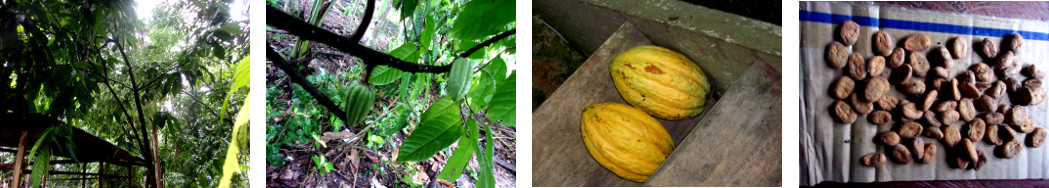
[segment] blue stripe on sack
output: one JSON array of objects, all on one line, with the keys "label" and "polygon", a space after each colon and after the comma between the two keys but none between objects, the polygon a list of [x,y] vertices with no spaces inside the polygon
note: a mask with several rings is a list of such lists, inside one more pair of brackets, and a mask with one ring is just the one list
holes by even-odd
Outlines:
[{"label": "blue stripe on sack", "polygon": [[1020,31],[1009,29],[1003,29],[946,24],[911,21],[903,20],[857,16],[839,15],[801,10],[799,15],[801,21],[819,22],[823,23],[836,24],[843,22],[847,20],[851,20],[862,26],[900,29],[935,32],[996,37],[1003,37],[1014,33],[1018,33],[1022,35],[1024,39],[1043,40],[1049,40],[1049,33],[1029,31]]}]

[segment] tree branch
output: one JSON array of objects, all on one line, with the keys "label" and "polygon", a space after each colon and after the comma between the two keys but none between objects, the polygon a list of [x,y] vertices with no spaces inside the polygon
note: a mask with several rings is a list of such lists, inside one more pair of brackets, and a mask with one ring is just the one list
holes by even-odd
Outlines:
[{"label": "tree branch", "polygon": [[[151,175],[154,181],[149,183],[154,184],[154,187],[160,187],[158,166],[155,166],[159,163],[156,159],[155,152],[146,146],[147,152],[143,152],[144,156],[147,156],[147,159],[151,161],[150,170]],[[140,126],[140,131],[142,136],[148,137],[148,133],[146,130],[147,125],[145,121],[145,117],[142,108],[142,104],[140,95],[138,90],[132,90],[134,95],[135,102],[137,107],[137,112],[139,116]],[[128,68],[129,77],[133,88],[137,88],[133,69],[123,47],[122,43],[118,41],[116,44],[120,51],[123,58],[125,64]],[[152,140],[145,138],[145,144],[152,145]]]},{"label": "tree branch", "polygon": [[[186,95],[190,98],[195,102],[198,103],[203,106],[212,106],[202,102],[202,101],[188,92],[184,90],[181,92]],[[204,108],[208,110],[213,116],[218,117],[219,117],[219,115],[215,110],[214,108]],[[226,123],[228,123],[230,126],[231,127],[233,126],[234,122],[231,121],[231,119],[224,119]]]},{"label": "tree branch", "polygon": [[366,7],[367,8],[361,23],[358,26],[354,34],[350,37],[350,41],[352,41],[355,43],[359,43],[365,33],[369,27],[374,11],[375,7],[375,0],[368,0]]},{"label": "tree branch", "polygon": [[345,112],[338,107],[331,99],[307,80],[306,77],[297,71],[294,66],[287,62],[282,55],[277,52],[269,45],[267,45],[267,51],[266,55],[269,60],[288,75],[294,83],[298,84],[312,96],[316,99],[318,103],[327,108],[332,114],[340,119],[344,122],[349,122]]},{"label": "tree branch", "polygon": [[267,24],[286,31],[303,39],[319,42],[355,56],[361,59],[367,64],[372,65],[385,65],[405,71],[410,72],[426,72],[435,73],[448,72],[452,65],[433,66],[422,65],[405,61],[382,52],[377,51],[361,45],[348,38],[309,24],[290,15],[272,6],[267,6]]},{"label": "tree branch", "polygon": [[464,58],[469,56],[473,53],[485,47],[505,38],[516,33],[516,29],[511,29],[513,30],[506,31],[487,40],[486,40],[479,44],[469,49],[460,55],[460,57],[464,57]]}]

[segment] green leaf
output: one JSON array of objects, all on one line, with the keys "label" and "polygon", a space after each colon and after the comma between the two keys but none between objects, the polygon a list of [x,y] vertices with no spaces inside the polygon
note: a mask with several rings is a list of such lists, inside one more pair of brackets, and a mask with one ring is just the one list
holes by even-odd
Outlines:
[{"label": "green leaf", "polygon": [[[39,154],[35,156],[34,163],[32,166],[33,170],[30,177],[32,187],[38,187],[42,184],[43,178],[48,176],[50,170],[51,170],[50,160],[52,153],[50,147],[45,147],[41,149]],[[43,139],[43,137],[40,138]]]},{"label": "green leaf", "polygon": [[249,84],[250,82],[250,62],[249,57],[245,56],[242,60],[237,63],[236,66],[233,81],[233,85],[231,90],[236,90]]},{"label": "green leaf", "polygon": [[460,108],[454,100],[448,97],[442,97],[431,105],[422,115],[418,126],[403,142],[398,152],[398,162],[409,161],[422,161],[432,157],[436,153],[454,143],[461,135],[463,122],[460,118]]},{"label": "green leaf", "polygon": [[422,32],[420,37],[420,41],[424,47],[424,49],[429,50],[431,45],[431,42],[435,35],[435,25],[436,19],[430,19],[426,21],[424,30]]},{"label": "green leaf", "polygon": [[242,30],[239,24],[235,23],[225,23],[221,26],[220,30],[222,30],[231,33],[240,35],[241,34],[245,34],[246,32]]},{"label": "green leaf", "polygon": [[413,14],[416,8],[418,1],[416,0],[404,0],[403,3],[403,7],[400,9],[402,10],[401,15],[401,19],[407,18]]},{"label": "green leaf", "polygon": [[492,93],[494,92],[495,82],[493,78],[490,74],[486,72],[482,72],[482,76],[477,79],[476,85],[470,89],[467,95],[470,99],[469,103],[470,107],[473,111],[480,111],[487,107],[492,97]]},{"label": "green leaf", "polygon": [[478,180],[476,181],[477,187],[482,188],[494,188],[496,183],[492,172],[494,167],[493,163],[494,141],[492,136],[492,132],[489,126],[485,126],[486,136],[486,141],[484,145],[484,153],[481,153],[482,150],[477,150],[478,162],[481,171],[478,174]]},{"label": "green leaf", "polygon": [[447,88],[448,96],[450,96],[457,101],[464,97],[470,86],[470,81],[472,81],[474,73],[473,70],[473,61],[466,58],[460,58],[453,62],[451,70],[449,74],[449,78],[447,84]]},{"label": "green leaf", "polygon": [[46,129],[44,132],[43,131],[40,135],[40,136],[34,144],[28,155],[28,158],[34,158],[38,149],[43,148],[40,146],[44,145],[45,138],[54,130],[54,127]]},{"label": "green leaf", "polygon": [[389,84],[395,81],[401,77],[404,72],[398,69],[394,68],[384,65],[380,65],[373,68],[371,75],[368,79],[369,83],[376,85],[384,85]]},{"label": "green leaf", "polygon": [[[250,63],[249,56],[245,56],[241,61],[237,63],[236,68],[236,72],[234,72],[234,82],[231,90],[227,93],[226,97],[232,96],[238,89],[243,87],[249,84],[250,80]],[[228,107],[229,99],[224,100],[219,112],[226,112]],[[220,118],[220,122],[224,121],[224,117],[225,113],[219,113]],[[244,100],[246,104],[248,101],[246,96]],[[242,112],[245,109],[241,109]]]},{"label": "green leaf", "polygon": [[465,172],[465,168],[474,154],[474,153],[477,148],[477,140],[479,136],[477,122],[473,119],[469,119],[467,125],[467,130],[462,135],[458,143],[458,147],[454,152],[438,176],[439,179],[443,179],[449,182],[454,182]]},{"label": "green leaf", "polygon": [[507,70],[507,64],[502,58],[498,57],[496,57],[482,70],[492,76],[492,79],[495,79],[495,83],[499,83],[503,81],[507,76],[506,72]]},{"label": "green leaf", "polygon": [[508,24],[515,21],[515,1],[507,0],[476,0],[468,2],[462,12],[460,12],[453,23],[451,33],[453,37],[463,40],[470,40],[479,39],[485,36],[493,35],[497,32],[502,30]]},{"label": "green leaf", "polygon": [[516,110],[516,81],[515,77],[516,71],[514,71],[508,78],[497,86],[496,91],[489,105],[489,110],[486,117],[494,121],[501,121],[501,124],[507,126],[515,126]]},{"label": "green leaf", "polygon": [[406,74],[402,74],[400,83],[398,88],[399,96],[406,100],[407,95],[409,84],[412,74],[413,73],[404,73]]},{"label": "green leaf", "polygon": [[389,52],[389,55],[393,56],[405,61],[411,62],[415,63],[418,58],[410,58],[414,55],[415,55],[418,50],[419,49],[410,43],[404,43],[399,47]]},{"label": "green leaf", "polygon": [[219,188],[228,188],[233,174],[240,171],[240,166],[237,159],[240,149],[237,143],[237,133],[241,127],[248,125],[248,122],[250,118],[250,102],[247,102],[251,91],[249,91],[249,95],[245,96],[244,103],[237,115],[231,135],[230,143],[227,150],[222,171],[222,177],[219,183]]}]

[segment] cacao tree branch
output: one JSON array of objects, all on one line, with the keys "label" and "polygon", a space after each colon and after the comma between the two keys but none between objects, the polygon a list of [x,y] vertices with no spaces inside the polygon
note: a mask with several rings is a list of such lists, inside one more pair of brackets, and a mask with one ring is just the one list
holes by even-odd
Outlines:
[{"label": "cacao tree branch", "polygon": [[373,66],[380,65],[385,65],[405,71],[410,72],[422,72],[437,73],[448,72],[452,65],[433,66],[422,65],[405,61],[382,52],[374,50],[359,44],[348,38],[307,23],[288,14],[272,6],[267,6],[267,24],[286,31],[303,39],[323,43],[341,51],[346,52],[359,58],[365,63]]},{"label": "cacao tree branch", "polygon": [[[153,181],[149,182],[155,187],[160,187],[160,177],[158,169],[156,157],[152,151],[148,151],[150,148],[146,148],[147,152],[143,152],[144,156],[147,156],[147,160],[150,160],[153,164],[148,166],[152,177]],[[134,95],[135,102],[137,107],[137,112],[139,116],[140,126],[139,128],[142,136],[148,137],[148,134],[146,130],[147,125],[145,121],[145,117],[142,108],[142,104],[140,95],[138,90],[132,90]],[[116,44],[120,51],[124,61],[126,67],[128,67],[128,71],[131,84],[133,88],[137,88],[135,80],[134,72],[122,44],[119,40]],[[148,138],[143,139],[147,145],[151,145],[153,141]]]},{"label": "cacao tree branch", "polygon": [[[267,6],[267,24],[286,31],[290,34],[295,35],[303,39],[323,43],[341,51],[349,53],[361,59],[364,63],[372,66],[381,65],[385,65],[405,71],[410,72],[426,72],[435,73],[448,72],[452,65],[434,66],[422,65],[405,61],[387,54],[369,48],[359,44],[359,39],[347,38],[308,23],[292,16],[272,6]],[[516,33],[516,29],[512,29],[504,32],[482,42],[459,55],[459,57],[467,57],[485,47]],[[367,28],[365,27],[357,30],[362,35]],[[370,19],[360,25],[367,26]],[[356,34],[354,37],[361,37]],[[366,14],[366,16],[371,16],[371,14]]]},{"label": "cacao tree branch", "polygon": [[374,11],[375,7],[375,0],[368,0],[366,7],[366,11],[363,16],[362,21],[358,26],[354,34],[350,37],[350,41],[352,41],[355,43],[359,43],[366,31],[369,27]]},{"label": "cacao tree branch", "polygon": [[460,57],[464,57],[464,58],[469,56],[473,53],[481,49],[505,38],[516,33],[516,29],[511,29],[484,41],[481,43],[469,49],[460,55]]},{"label": "cacao tree branch", "polygon": [[284,57],[274,50],[271,45],[267,45],[267,51],[266,55],[269,60],[280,69],[286,73],[291,79],[291,81],[301,86],[301,88],[305,90],[313,97],[317,100],[317,102],[329,110],[332,114],[340,119],[344,122],[349,122],[345,112],[338,107],[330,98],[308,81],[305,76],[298,72],[294,66],[287,62]]}]

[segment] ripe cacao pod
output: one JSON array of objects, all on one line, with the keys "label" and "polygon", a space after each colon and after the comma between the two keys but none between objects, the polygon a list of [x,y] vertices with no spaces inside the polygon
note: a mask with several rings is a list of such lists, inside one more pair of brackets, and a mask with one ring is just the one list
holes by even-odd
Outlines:
[{"label": "ripe cacao pod", "polygon": [[583,110],[581,120],[581,128],[583,141],[590,154],[599,164],[625,179],[637,182],[645,182],[674,149],[674,142],[659,121],[642,111],[626,104],[614,103],[601,103],[588,106]]},{"label": "ripe cacao pod", "polygon": [[656,46],[638,46],[630,49],[617,55],[613,60],[609,68],[614,84],[621,95],[628,103],[656,117],[671,120],[677,120],[691,118],[702,112],[709,92],[711,88],[706,76],[700,67],[683,55],[668,49]]},{"label": "ripe cacao pod", "polygon": [[344,97],[343,109],[346,113],[347,120],[346,124],[352,127],[364,120],[366,116],[370,113],[372,107],[377,96],[374,89],[354,80],[347,88]]}]

